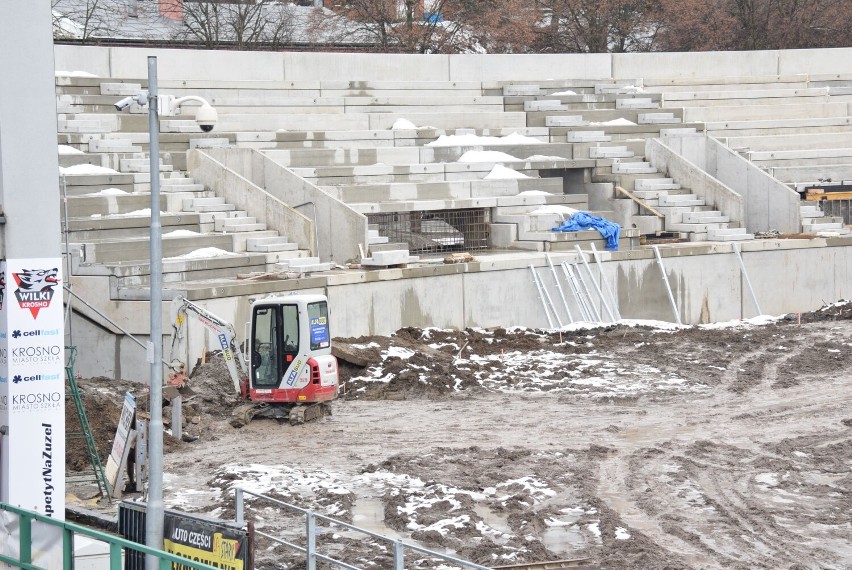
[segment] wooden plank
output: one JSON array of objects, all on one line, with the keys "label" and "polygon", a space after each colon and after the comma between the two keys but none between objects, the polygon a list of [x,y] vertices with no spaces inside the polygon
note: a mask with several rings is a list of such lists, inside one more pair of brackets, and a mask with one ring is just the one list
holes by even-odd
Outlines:
[{"label": "wooden plank", "polygon": [[852,192],[831,192],[815,191],[817,192],[808,191],[805,197],[805,201],[838,200],[852,200]]},{"label": "wooden plank", "polygon": [[658,218],[663,219],[666,217],[652,207],[646,204],[640,199],[635,196],[630,192],[620,186],[616,185],[615,187],[616,191],[623,194],[630,199],[636,203],[641,207],[649,211]]}]

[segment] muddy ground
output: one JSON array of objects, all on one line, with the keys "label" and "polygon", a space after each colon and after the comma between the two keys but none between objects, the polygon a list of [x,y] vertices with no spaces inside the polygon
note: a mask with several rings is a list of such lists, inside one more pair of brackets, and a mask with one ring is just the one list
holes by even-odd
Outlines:
[{"label": "muddy ground", "polygon": [[[239,430],[228,423],[235,400],[224,366],[213,357],[190,378],[185,442],[167,438],[165,493],[167,506],[226,518],[234,516],[233,488],[238,485],[385,534],[489,566],[559,559],[585,559],[602,568],[850,568],[852,557],[852,305],[846,304],[765,324],[716,329],[688,328],[674,331],[619,325],[563,333],[531,330],[455,331],[404,329],[391,337],[336,339],[345,393],[333,406],[333,415],[300,427],[260,419]],[[80,382],[101,452],[109,451],[124,390],[131,388],[145,402],[143,387],[90,378]],[[322,532],[320,542],[326,552],[362,568],[390,568],[389,552],[373,540],[362,541],[339,527]],[[253,499],[247,513],[263,531],[297,541],[304,522]],[[298,568],[298,555],[261,538],[257,548],[258,568]],[[69,442],[68,469],[86,465],[77,445]],[[405,567],[439,568],[411,551]],[[86,489],[74,490],[84,505],[109,512],[115,507],[86,500]]]}]

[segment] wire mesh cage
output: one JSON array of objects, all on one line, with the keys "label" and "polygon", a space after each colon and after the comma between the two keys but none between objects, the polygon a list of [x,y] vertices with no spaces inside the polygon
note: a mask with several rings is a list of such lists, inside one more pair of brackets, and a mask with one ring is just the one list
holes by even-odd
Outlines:
[{"label": "wire mesh cage", "polygon": [[406,243],[411,253],[424,254],[488,249],[489,243],[489,227],[490,217],[488,208],[469,209],[428,211],[397,212],[368,215],[368,222],[374,229],[378,229],[380,235],[388,238],[390,243]]}]

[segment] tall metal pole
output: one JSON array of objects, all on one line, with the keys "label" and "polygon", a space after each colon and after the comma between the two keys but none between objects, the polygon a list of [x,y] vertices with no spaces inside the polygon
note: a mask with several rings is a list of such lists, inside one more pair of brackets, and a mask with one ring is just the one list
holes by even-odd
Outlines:
[{"label": "tall metal pole", "polygon": [[[146,546],[162,550],[163,546],[164,507],[163,502],[163,445],[162,390],[163,381],[162,356],[162,254],[160,208],[159,126],[158,105],[157,60],[156,56],[148,56],[148,76],[149,90],[148,95],[149,117],[151,218],[150,235],[150,340],[148,346],[148,360],[150,364],[149,475],[146,526]],[[146,558],[146,570],[155,570],[159,569],[159,560],[154,556],[149,554]]]}]

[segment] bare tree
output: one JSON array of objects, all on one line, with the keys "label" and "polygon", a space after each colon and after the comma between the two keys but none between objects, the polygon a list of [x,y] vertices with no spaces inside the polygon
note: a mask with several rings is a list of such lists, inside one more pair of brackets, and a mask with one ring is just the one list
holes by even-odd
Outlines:
[{"label": "bare tree", "polygon": [[183,28],[177,38],[199,43],[209,48],[215,48],[224,45],[238,49],[251,49],[259,47],[276,47],[291,41],[294,33],[293,17],[289,5],[273,0],[235,0],[231,1],[215,0],[166,0],[175,3],[176,10],[182,4],[183,19]]},{"label": "bare tree", "polygon": [[117,16],[112,7],[102,0],[79,0],[75,1],[59,0],[52,0],[53,21],[54,37],[58,39],[76,39],[85,43],[94,37],[107,35],[115,29]]}]

